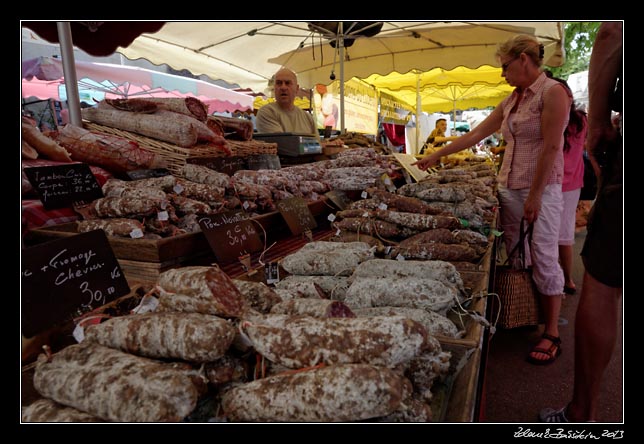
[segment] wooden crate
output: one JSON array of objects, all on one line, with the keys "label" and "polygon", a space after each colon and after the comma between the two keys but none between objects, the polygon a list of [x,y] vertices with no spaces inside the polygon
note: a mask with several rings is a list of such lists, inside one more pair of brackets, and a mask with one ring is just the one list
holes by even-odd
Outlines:
[{"label": "wooden crate", "polygon": [[478,394],[479,376],[481,361],[481,348],[475,348],[463,355],[463,361],[464,365],[453,375],[452,386],[449,395],[446,409],[444,417],[444,422],[454,423],[461,422],[474,422],[474,415],[478,399]]}]

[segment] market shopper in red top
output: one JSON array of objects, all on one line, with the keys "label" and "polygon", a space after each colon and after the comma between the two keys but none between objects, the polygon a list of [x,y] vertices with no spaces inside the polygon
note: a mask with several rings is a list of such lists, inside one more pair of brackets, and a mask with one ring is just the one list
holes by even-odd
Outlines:
[{"label": "market shopper in red top", "polygon": [[534,226],[530,249],[526,248],[527,259],[531,262],[533,279],[540,294],[540,303],[544,315],[545,327],[541,340],[530,353],[527,358],[529,362],[540,365],[554,362],[561,352],[558,325],[564,282],[563,273],[558,261],[558,239],[563,203],[561,187],[564,165],[563,157],[564,131],[567,125],[571,100],[565,88],[559,83],[547,77],[540,67],[543,59],[543,48],[533,36],[517,35],[500,46],[497,53],[502,69],[502,74],[510,85],[517,87],[484,121],[471,131],[440,150],[425,157],[416,163],[419,168],[424,170],[436,163],[440,158],[472,146],[500,129],[507,144],[504,159],[497,178],[500,202],[500,220],[506,247],[510,252],[518,241],[521,219]]},{"label": "market shopper in red top", "polygon": [[[564,134],[564,174],[562,186],[564,205],[559,237],[559,259],[564,275],[564,294],[576,294],[576,286],[572,278],[573,248],[575,241],[576,211],[583,185],[584,171],[583,153],[587,131],[587,118],[585,112],[577,108],[573,101],[570,108],[569,122]],[[572,93],[566,81],[562,79],[554,78],[565,86],[572,98]]]}]

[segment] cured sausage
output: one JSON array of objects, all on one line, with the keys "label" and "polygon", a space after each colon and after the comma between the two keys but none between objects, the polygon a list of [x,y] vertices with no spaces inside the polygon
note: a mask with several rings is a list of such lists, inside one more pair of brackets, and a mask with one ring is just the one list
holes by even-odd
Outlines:
[{"label": "cured sausage", "polygon": [[218,315],[229,317],[239,317],[248,309],[246,300],[229,277],[217,266],[189,266],[176,269],[170,269],[160,274],[156,284],[160,292],[159,305],[166,311],[184,311]]},{"label": "cured sausage", "polygon": [[346,364],[329,366],[292,374],[277,375],[257,380],[231,389],[223,395],[222,404],[225,414],[230,421],[274,422],[341,422],[362,420],[387,415],[398,409],[406,394],[411,391],[409,382],[395,372],[386,368],[362,364]]},{"label": "cured sausage", "polygon": [[44,355],[40,355],[36,365],[33,383],[38,393],[57,402],[86,412],[107,421],[126,422],[171,422],[182,421],[195,407],[199,396],[205,386],[194,370],[133,355],[89,342],[69,346],[54,355],[49,363]]},{"label": "cured sausage", "polygon": [[347,290],[349,286],[348,278],[341,276],[311,276],[289,275],[275,284],[276,289],[287,290],[296,293],[298,297],[305,298],[319,298],[320,296],[317,286],[331,299],[336,300],[343,301]]},{"label": "cured sausage", "polygon": [[272,361],[290,368],[299,368],[313,366],[318,364],[363,363],[393,367],[416,356],[428,347],[427,332],[418,322],[399,316],[386,316],[366,318],[316,318],[310,316],[269,314],[260,319],[256,318],[251,322],[242,322],[241,328],[257,351],[268,359]]},{"label": "cured sausage", "polygon": [[235,328],[227,321],[219,317],[197,313],[153,313],[130,315],[112,318],[87,328],[85,334],[85,340],[121,350],[133,354],[153,358],[172,358],[195,362],[210,362],[223,356],[230,346],[236,334]]},{"label": "cured sausage", "polygon": [[347,292],[344,302],[353,309],[360,308],[390,306],[420,308],[445,315],[448,309],[456,304],[458,294],[455,288],[433,279],[406,277],[401,278],[395,277],[380,278],[376,279],[361,277],[352,278],[352,282]]},{"label": "cured sausage", "polygon": [[400,248],[396,249],[396,254],[408,259],[440,260],[443,261],[473,261],[481,257],[473,248],[466,244],[447,244],[431,242],[429,243],[415,244],[405,248]]},{"label": "cured sausage", "polygon": [[360,277],[382,278],[393,277],[411,277],[433,279],[437,280],[448,286],[453,286],[459,290],[463,290],[463,283],[462,279],[454,265],[445,261],[434,260],[424,261],[404,260],[404,261],[385,259],[374,259],[362,263],[356,268],[350,280]]},{"label": "cured sausage", "polygon": [[97,199],[90,204],[90,207],[98,217],[116,217],[123,218],[149,216],[153,215],[160,211],[164,210],[167,205],[167,201],[163,200],[159,200],[124,197],[105,197]]},{"label": "cured sausage", "polygon": [[22,408],[21,416],[22,422],[78,422],[82,423],[97,422],[103,422],[101,419],[87,413],[78,410],[74,408],[65,406],[46,398],[42,398],[34,402],[28,406]]},{"label": "cured sausage", "polygon": [[269,313],[272,307],[282,301],[278,294],[275,293],[272,289],[262,282],[247,281],[234,279],[233,282],[235,286],[245,298],[251,308],[261,313]]},{"label": "cured sausage", "polygon": [[311,242],[296,252],[283,258],[280,263],[281,265],[288,273],[296,275],[318,275],[341,276],[349,276],[358,264],[375,256],[371,246],[363,242],[352,242],[348,243],[338,242]]},{"label": "cured sausage", "polygon": [[352,318],[356,317],[349,307],[340,301],[327,299],[298,298],[281,302],[272,307],[270,313],[275,314],[304,315],[323,318]]},{"label": "cured sausage", "polygon": [[180,171],[181,175],[186,179],[193,182],[204,184],[213,185],[217,187],[226,189],[231,188],[231,178],[227,174],[218,172],[210,168],[201,165],[193,164],[185,164]]},{"label": "cured sausage", "polygon": [[98,229],[103,229],[108,236],[122,236],[129,237],[132,232],[137,229],[142,232],[144,231],[144,227],[142,223],[135,219],[123,218],[113,218],[111,219],[92,219],[79,221],[77,222],[78,232],[86,232]]},{"label": "cured sausage", "polygon": [[450,319],[435,312],[415,308],[383,306],[385,307],[377,307],[359,308],[353,309],[354,314],[358,317],[389,316],[402,316],[413,320],[421,324],[429,334],[454,338],[458,336],[459,332],[457,327]]},{"label": "cured sausage", "polygon": [[413,229],[422,231],[439,228],[444,228],[451,229],[460,228],[461,225],[459,220],[453,217],[442,216],[438,215],[422,214],[384,210],[375,210],[375,216],[384,221]]}]

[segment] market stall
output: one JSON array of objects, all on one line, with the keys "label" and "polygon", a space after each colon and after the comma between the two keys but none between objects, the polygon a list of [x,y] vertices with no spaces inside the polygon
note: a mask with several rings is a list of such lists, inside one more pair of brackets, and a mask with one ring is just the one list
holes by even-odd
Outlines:
[{"label": "market stall", "polygon": [[[485,158],[456,157],[423,180],[415,180],[400,161],[367,137],[342,133],[337,150],[297,165],[282,165],[276,144],[255,140],[247,120],[209,116],[196,101],[153,102],[142,100],[109,100],[83,112],[83,125],[46,134],[28,126],[23,128],[36,146],[23,146],[23,153],[57,157],[93,194],[69,202],[76,220],[25,229],[23,241],[34,265],[23,268],[23,281],[35,287],[32,277],[51,266],[34,266],[44,260],[61,266],[84,259],[86,268],[69,270],[52,278],[70,285],[70,295],[81,290],[80,300],[54,316],[42,309],[63,306],[42,301],[41,291],[23,295],[23,363],[23,421],[152,422],[470,422],[476,419],[484,333],[489,324],[485,317],[496,220],[495,168]],[[75,277],[101,269],[83,237],[99,236],[106,261],[115,260],[104,292],[73,284]],[[49,185],[35,189],[65,194],[67,174],[49,174]],[[94,186],[95,171],[81,172],[75,163],[104,169],[112,176]],[[129,394],[108,401],[109,391]],[[25,170],[31,184],[36,165]],[[61,250],[70,251],[70,259],[58,258]],[[114,291],[125,283],[128,291]],[[156,339],[172,337],[172,344]]]}]

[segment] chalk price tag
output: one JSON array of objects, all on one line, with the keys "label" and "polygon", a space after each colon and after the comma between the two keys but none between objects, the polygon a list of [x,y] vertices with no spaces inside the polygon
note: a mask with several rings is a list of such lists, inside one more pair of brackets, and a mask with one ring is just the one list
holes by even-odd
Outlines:
[{"label": "chalk price tag", "polygon": [[233,211],[202,217],[197,220],[213,252],[220,263],[230,262],[235,261],[244,254],[261,251],[263,247],[263,243],[259,236],[255,226],[246,213],[240,210]]},{"label": "chalk price tag", "polygon": [[277,209],[285,220],[292,234],[298,235],[311,230],[317,227],[317,223],[310,210],[305,200],[299,197],[295,197],[282,200],[277,202]]},{"label": "chalk price tag", "polygon": [[103,229],[88,232],[49,242],[22,250],[22,291],[21,295],[22,333],[25,337],[30,337],[63,322],[95,309],[131,291]]},{"label": "chalk price tag", "polygon": [[62,165],[24,168],[25,173],[29,181],[37,193],[45,210],[68,207],[76,202],[85,201],[91,201],[103,197],[103,192],[95,177],[87,164],[79,163]]}]

